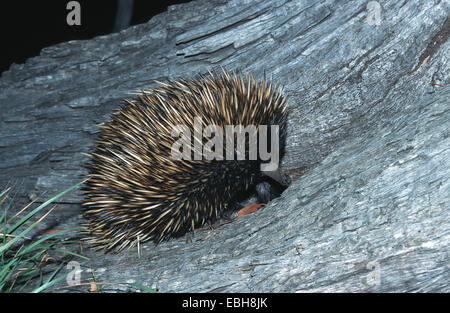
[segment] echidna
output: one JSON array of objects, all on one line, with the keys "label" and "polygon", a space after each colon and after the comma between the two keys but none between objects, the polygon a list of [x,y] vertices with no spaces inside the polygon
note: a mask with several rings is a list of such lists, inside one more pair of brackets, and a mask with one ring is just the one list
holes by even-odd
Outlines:
[{"label": "echidna", "polygon": [[[259,126],[267,124],[270,139],[270,126],[279,125],[279,147],[271,147],[283,151],[286,129],[287,106],[279,88],[264,80],[259,82],[248,74],[224,72],[220,75],[210,74],[203,76],[164,83],[159,82],[157,87],[138,92],[132,101],[126,100],[124,106],[112,114],[112,119],[100,125],[101,131],[90,156],[90,162],[87,167],[89,177],[84,187],[85,199],[84,203],[87,231],[90,243],[101,248],[121,250],[149,239],[159,242],[170,237],[180,236],[201,226],[206,222],[215,222],[226,210],[235,208],[238,195],[262,180],[260,165],[264,162],[259,155],[256,159],[250,159],[247,148],[244,160],[237,160],[236,142],[231,148],[234,160],[227,159],[226,125],[255,126],[259,134]],[[174,143],[180,140],[180,136],[173,136],[177,125],[184,125],[192,134],[196,133],[194,118],[200,119],[204,129],[207,125],[217,125],[223,132],[223,159],[197,159],[193,157],[196,148],[194,139],[188,149],[180,149],[180,153],[191,158],[178,160],[172,155]],[[200,133],[205,152],[207,148],[205,143],[212,138],[213,132],[207,135]],[[249,146],[249,135],[246,136],[245,147]],[[210,147],[209,152],[215,152],[217,147]]]}]

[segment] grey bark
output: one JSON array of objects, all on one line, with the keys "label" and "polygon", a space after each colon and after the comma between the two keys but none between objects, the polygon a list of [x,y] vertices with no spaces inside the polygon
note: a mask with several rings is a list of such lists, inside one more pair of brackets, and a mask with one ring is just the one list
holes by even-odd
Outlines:
[{"label": "grey bark", "polygon": [[[144,24],[92,40],[68,42],[44,49],[41,55],[11,69],[0,78],[0,166],[3,173],[0,185],[15,183],[21,186],[19,196],[24,199],[45,193],[50,195],[79,182],[85,157],[80,152],[87,152],[98,130],[95,124],[103,122],[129,92],[146,87],[153,82],[193,75],[220,68],[245,70],[260,78],[267,77],[284,86],[290,108],[286,153],[281,168],[290,174],[293,182],[283,195],[258,212],[216,229],[197,233],[190,245],[180,238],[156,246],[152,243],[142,244],[139,259],[136,251],[107,255],[87,249],[82,252],[91,257],[89,261],[80,261],[84,269],[94,269],[98,281],[139,283],[163,291],[287,292],[300,291],[444,291],[449,292],[450,189],[449,88],[449,5],[447,1],[380,1],[380,22],[378,26],[365,1],[197,1],[173,7]],[[81,224],[80,192],[65,196],[53,222],[65,227]],[[93,277],[84,271],[83,282]]]}]

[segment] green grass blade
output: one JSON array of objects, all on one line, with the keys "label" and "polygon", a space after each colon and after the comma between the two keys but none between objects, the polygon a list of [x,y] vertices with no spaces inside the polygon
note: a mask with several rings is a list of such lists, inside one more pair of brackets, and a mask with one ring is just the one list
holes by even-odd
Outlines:
[{"label": "green grass blade", "polygon": [[81,258],[87,260],[89,260],[89,258],[85,256],[81,255],[71,251],[63,249],[54,249],[54,251],[59,252],[70,255]]},{"label": "green grass blade", "polygon": [[[53,280],[48,280],[46,283],[39,287],[33,290],[32,293],[37,293],[41,292],[46,289],[47,289],[60,281],[64,279],[68,276],[74,273],[78,269],[75,269],[70,272],[63,275]],[[61,264],[61,266],[57,268],[58,269],[53,273],[51,277],[52,279],[61,268],[64,264]]]},{"label": "green grass blade", "polygon": [[129,285],[134,287],[138,289],[140,289],[147,292],[152,293],[156,293],[156,291],[154,290],[139,284],[129,284]]},{"label": "green grass blade", "polygon": [[35,227],[40,221],[37,221],[35,222],[23,231],[18,235],[9,241],[1,247],[0,248],[0,254],[2,253],[12,246],[12,245],[23,237]]},{"label": "green grass blade", "polygon": [[[29,245],[24,249],[20,253],[19,255],[23,255],[30,251],[32,251],[35,247],[39,245],[43,242],[48,240],[58,235],[75,230],[75,228],[71,229],[65,230],[63,230],[56,232],[52,234],[49,234],[38,240]],[[40,250],[40,247],[39,248]]]},{"label": "green grass blade", "polygon": [[15,259],[12,259],[8,264],[4,265],[4,267],[2,271],[0,279],[0,284],[1,282],[2,286],[0,289],[0,291],[2,291],[4,287],[14,273],[17,266],[20,262]]},{"label": "green grass blade", "polygon": [[33,210],[11,227],[8,229],[7,233],[11,234],[15,231],[28,220],[34,215],[49,204],[58,199],[67,193],[75,189],[83,183],[84,182],[81,182],[71,187],[51,198],[43,203],[35,209]]},{"label": "green grass blade", "polygon": [[2,197],[9,191],[8,187],[7,189],[0,193],[0,197]]}]

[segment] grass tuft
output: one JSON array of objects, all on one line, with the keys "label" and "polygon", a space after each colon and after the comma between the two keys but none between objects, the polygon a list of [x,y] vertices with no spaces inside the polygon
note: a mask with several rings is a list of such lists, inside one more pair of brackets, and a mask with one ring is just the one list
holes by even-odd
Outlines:
[{"label": "grass tuft", "polygon": [[10,188],[0,192],[0,293],[21,292],[27,291],[36,292],[42,292],[48,289],[55,284],[72,274],[71,272],[57,276],[65,264],[61,262],[56,268],[54,264],[57,261],[50,257],[51,252],[56,252],[68,254],[79,257],[85,258],[77,254],[60,248],[61,245],[72,243],[72,241],[66,240],[62,234],[77,230],[75,229],[68,229],[46,234],[39,239],[34,241],[27,236],[36,226],[50,214],[54,207],[49,210],[40,216],[36,221],[31,223],[31,219],[35,217],[56,200],[65,194],[77,188],[83,182],[80,182],[51,198],[29,212],[28,209],[32,203],[26,206],[12,217],[8,218],[7,214],[13,204],[14,196],[10,197]]}]

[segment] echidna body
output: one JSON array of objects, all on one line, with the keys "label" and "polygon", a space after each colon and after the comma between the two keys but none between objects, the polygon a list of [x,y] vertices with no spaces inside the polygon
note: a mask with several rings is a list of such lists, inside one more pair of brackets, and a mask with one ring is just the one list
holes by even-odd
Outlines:
[{"label": "echidna body", "polygon": [[[90,242],[97,247],[109,249],[116,248],[120,250],[135,245],[137,241],[152,239],[156,242],[172,237],[179,236],[202,225],[207,221],[212,222],[228,209],[233,209],[238,194],[250,188],[259,179],[261,160],[175,160],[171,154],[171,147],[178,138],[172,136],[172,131],[176,125],[186,125],[194,134],[194,117],[200,117],[203,125],[216,125],[223,129],[227,125],[279,125],[281,146],[285,138],[286,105],[279,89],[264,81],[258,82],[250,75],[225,72],[218,76],[212,74],[196,79],[179,80],[166,83],[160,83],[157,87],[137,93],[135,98],[113,114],[111,120],[100,125],[101,131],[90,156],[91,160],[87,166],[89,179],[84,186],[87,227]],[[203,143],[210,139],[203,137]]]}]

